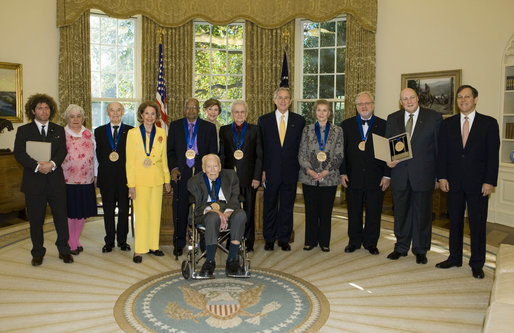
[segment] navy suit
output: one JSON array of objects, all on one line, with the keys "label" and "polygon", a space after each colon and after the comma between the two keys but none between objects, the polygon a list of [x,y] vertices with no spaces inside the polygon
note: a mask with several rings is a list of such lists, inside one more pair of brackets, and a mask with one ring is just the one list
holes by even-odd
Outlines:
[{"label": "navy suit", "polygon": [[486,238],[486,227],[488,207],[488,196],[483,196],[481,192],[484,183],[496,186],[497,182],[499,162],[499,130],[497,121],[492,117],[476,113],[465,147],[462,146],[461,115],[456,115],[444,120],[441,126],[439,140],[438,178],[449,180],[449,189],[447,201],[450,220],[450,253],[449,262],[458,265],[462,264],[464,212],[467,203],[468,210],[471,244],[471,254],[469,265],[475,268],[482,268],[485,262]]},{"label": "navy suit", "polygon": [[298,153],[303,129],[305,125],[305,120],[302,116],[289,111],[284,142],[281,147],[275,111],[259,117],[258,122],[262,135],[263,151],[263,170],[266,174],[263,207],[263,235],[266,242],[271,243],[277,240],[279,244],[288,243],[293,229],[293,211],[300,166],[298,160]]}]

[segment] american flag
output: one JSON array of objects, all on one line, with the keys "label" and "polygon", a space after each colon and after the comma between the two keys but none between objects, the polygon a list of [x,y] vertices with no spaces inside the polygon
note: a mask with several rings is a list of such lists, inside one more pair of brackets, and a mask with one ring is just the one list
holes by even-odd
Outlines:
[{"label": "american flag", "polygon": [[166,90],[166,86],[164,76],[163,56],[162,47],[162,42],[159,45],[159,72],[158,76],[156,98],[156,102],[159,106],[161,118],[161,120],[157,122],[157,125],[162,128],[167,132],[168,130],[167,103]]}]

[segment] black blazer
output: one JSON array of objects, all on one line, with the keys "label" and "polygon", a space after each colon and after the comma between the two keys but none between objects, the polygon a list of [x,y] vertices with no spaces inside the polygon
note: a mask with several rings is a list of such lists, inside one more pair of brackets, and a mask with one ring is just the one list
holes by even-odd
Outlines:
[{"label": "black blazer", "polygon": [[[25,193],[36,194],[41,194],[50,188],[56,192],[60,191],[64,192],[66,189],[65,181],[61,165],[67,154],[67,149],[64,128],[52,122],[48,122],[48,130],[46,138],[42,137],[34,121],[19,127],[16,134],[14,149],[14,154],[15,158],[23,167],[23,175],[21,187],[21,191]],[[46,175],[39,172],[34,172],[37,166],[37,161],[30,157],[26,152],[26,141],[42,141],[51,142],[51,159],[56,165],[56,169]]]},{"label": "black blazer", "polygon": [[496,186],[497,182],[499,163],[499,148],[500,144],[499,133],[499,129],[497,121],[492,117],[476,113],[465,147],[462,147],[462,138],[460,120],[460,113],[444,120],[441,126],[439,140],[438,179],[448,179],[450,191],[481,192],[482,186],[485,183]]},{"label": "black blazer", "polygon": [[297,184],[300,167],[298,157],[299,147],[303,129],[305,125],[305,120],[303,116],[289,111],[286,133],[282,148],[280,144],[279,132],[275,115],[275,111],[270,112],[258,118],[258,124],[261,131],[263,147],[263,169],[266,173],[266,182],[278,184],[282,183],[291,184]]},{"label": "black blazer", "polygon": [[112,149],[107,136],[107,130],[111,130],[110,122],[95,129],[94,133],[96,142],[96,154],[99,165],[98,167],[97,184],[99,188],[106,187],[104,188],[116,186],[116,184],[127,184],[126,171],[125,164],[126,166],[126,148],[127,132],[134,127],[123,123],[123,129],[119,133],[119,142],[116,150],[119,155],[119,159],[115,162],[109,161],[109,155],[112,151]]},{"label": "black blazer", "polygon": [[233,154],[236,149],[236,146],[232,130],[232,124],[220,127],[219,136],[220,141],[219,145],[220,149],[219,155],[221,160],[222,168],[229,169],[237,168],[237,173],[241,187],[250,187],[253,179],[261,181],[262,167],[262,145],[261,134],[258,126],[247,123],[247,129],[241,149],[245,156],[240,160],[236,160]]},{"label": "black blazer", "polygon": [[[185,153],[187,149],[186,135],[184,129],[184,118],[181,118],[170,123],[168,134],[167,149],[168,165],[170,172],[174,169],[178,167],[181,174],[187,167]],[[201,171],[202,169],[201,157],[211,153],[217,154],[217,135],[215,125],[199,118],[196,120],[200,122],[197,134],[197,143],[198,153],[195,158],[195,172]]]},{"label": "black blazer", "polygon": [[349,179],[349,188],[354,189],[374,189],[379,188],[380,182],[383,176],[390,176],[390,171],[385,162],[374,158],[373,138],[372,134],[374,133],[385,137],[386,121],[376,116],[372,125],[368,130],[368,134],[364,152],[358,148],[358,144],[362,141],[359,126],[356,119],[359,115],[345,120],[340,124],[343,129],[344,145],[344,157],[343,162],[340,167],[340,174],[347,174]]},{"label": "black blazer", "polygon": [[[436,160],[438,152],[438,137],[440,125],[442,121],[442,115],[433,110],[420,107],[420,109],[411,140],[411,145],[413,158],[400,163],[391,169],[391,184],[393,190],[406,190],[408,183],[414,191],[428,191],[433,189],[436,181]],[[386,130],[385,136],[389,138],[398,134],[405,132],[404,110],[403,109],[390,114],[387,119]]]}]

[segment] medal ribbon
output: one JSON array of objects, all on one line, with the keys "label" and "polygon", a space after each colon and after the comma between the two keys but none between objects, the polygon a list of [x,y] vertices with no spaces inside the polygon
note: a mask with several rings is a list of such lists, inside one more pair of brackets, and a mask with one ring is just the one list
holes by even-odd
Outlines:
[{"label": "medal ribbon", "polygon": [[116,151],[117,147],[118,144],[121,136],[121,132],[123,127],[123,123],[121,123],[119,129],[118,133],[119,133],[115,144],[114,145],[111,129],[111,125],[109,122],[109,126],[106,126],[107,137],[113,151]]},{"label": "medal ribbon", "polygon": [[215,187],[214,189],[215,195],[214,199],[211,195],[211,188],[210,181],[206,174],[204,172],[203,177],[203,178],[208,190],[209,196],[211,198],[212,202],[214,202],[218,200],[218,197],[221,186],[221,179],[218,175],[218,177],[215,181]]},{"label": "medal ribbon", "polygon": [[191,143],[190,141],[190,137],[188,127],[188,123],[187,119],[184,119],[184,129],[186,137],[187,147],[188,149],[192,149],[196,140],[196,138],[200,122],[200,119],[197,119],[195,124],[191,140]]},{"label": "medal ribbon", "polygon": [[369,135],[372,124],[373,125],[375,117],[373,114],[372,116],[368,121],[368,130],[366,133],[366,135],[364,135],[362,125],[362,120],[360,116],[357,116],[356,118],[362,141],[366,141],[367,140],[367,136]]},{"label": "medal ribbon", "polygon": [[323,145],[321,143],[321,133],[320,126],[318,122],[316,122],[315,125],[315,132],[319,146],[320,150],[323,151],[326,145],[327,140],[330,128],[330,124],[328,121],[326,124],[325,132],[324,136]]},{"label": "medal ribbon", "polygon": [[231,126],[235,144],[236,144],[236,149],[238,150],[242,147],[244,140],[245,134],[247,130],[247,123],[246,120],[243,124],[241,131],[240,139],[240,143],[238,140],[237,134],[235,126],[235,121]]},{"label": "medal ribbon", "polygon": [[141,132],[145,153],[149,157],[152,149],[153,143],[156,133],[155,123],[153,126],[150,135],[149,148],[149,152],[147,152],[146,145],[146,133],[145,129],[144,124],[141,124],[139,127]]}]

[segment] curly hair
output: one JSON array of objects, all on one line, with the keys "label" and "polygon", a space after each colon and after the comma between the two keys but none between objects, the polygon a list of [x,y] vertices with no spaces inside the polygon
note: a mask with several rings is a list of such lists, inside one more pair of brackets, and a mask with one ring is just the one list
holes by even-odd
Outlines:
[{"label": "curly hair", "polygon": [[145,101],[139,105],[137,112],[137,118],[138,122],[142,124],[143,122],[142,114],[147,107],[151,107],[155,109],[156,117],[156,121],[160,120],[160,112],[159,107],[156,102],[152,101]]},{"label": "curly hair", "polygon": [[57,104],[53,98],[46,94],[36,93],[38,94],[31,95],[28,99],[25,105],[25,113],[28,119],[34,120],[35,116],[34,112],[37,105],[41,103],[47,104],[50,109],[50,115],[49,119],[52,119],[57,111]]}]

